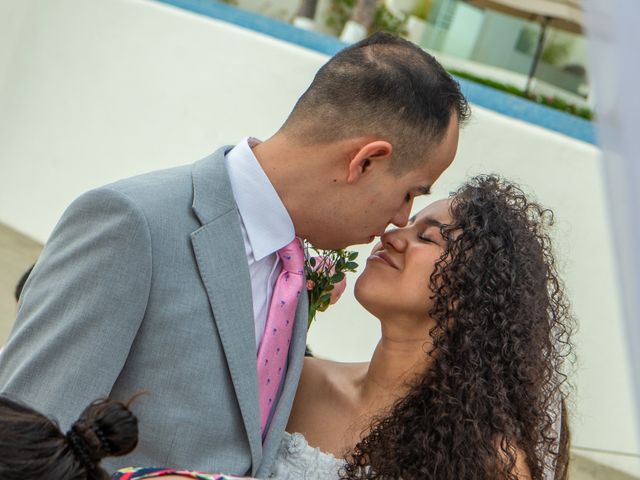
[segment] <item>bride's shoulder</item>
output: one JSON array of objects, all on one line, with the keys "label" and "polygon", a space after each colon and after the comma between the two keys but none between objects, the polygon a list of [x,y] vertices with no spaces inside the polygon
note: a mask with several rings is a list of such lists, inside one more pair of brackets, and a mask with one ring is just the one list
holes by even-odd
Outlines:
[{"label": "bride's shoulder", "polygon": [[315,441],[314,445],[318,445],[316,432],[322,432],[328,428],[332,421],[336,420],[339,416],[338,412],[348,411],[353,401],[357,379],[363,375],[368,364],[344,363],[318,358],[305,358],[301,376],[287,428],[288,432],[302,432],[310,442]]},{"label": "bride's shoulder", "polygon": [[305,357],[304,364],[296,396],[296,400],[304,399],[305,405],[309,402],[318,403],[323,403],[328,399],[337,401],[337,397],[350,396],[354,386],[363,375],[368,367],[368,363],[345,363],[314,357]]},{"label": "bride's shoulder", "polygon": [[368,362],[354,363],[339,362],[331,360],[314,357],[305,357],[303,366],[301,382],[311,382],[316,385],[323,383],[340,384],[341,387],[345,383],[351,383],[366,373],[369,364]]}]

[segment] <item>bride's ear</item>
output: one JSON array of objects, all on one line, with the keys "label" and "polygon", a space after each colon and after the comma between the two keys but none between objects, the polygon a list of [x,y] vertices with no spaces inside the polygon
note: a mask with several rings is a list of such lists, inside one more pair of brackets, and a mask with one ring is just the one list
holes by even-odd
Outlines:
[{"label": "bride's ear", "polygon": [[390,142],[382,140],[377,140],[363,144],[351,159],[348,172],[347,183],[355,183],[374,165],[384,165],[388,169],[388,161],[390,160],[393,148]]}]

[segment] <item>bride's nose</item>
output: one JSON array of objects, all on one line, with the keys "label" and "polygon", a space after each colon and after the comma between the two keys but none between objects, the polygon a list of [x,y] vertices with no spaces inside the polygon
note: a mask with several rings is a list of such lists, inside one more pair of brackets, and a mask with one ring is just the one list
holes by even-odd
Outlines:
[{"label": "bride's nose", "polygon": [[384,232],[380,238],[383,248],[387,250],[392,249],[399,252],[405,251],[407,241],[406,236],[407,233],[405,228],[391,228]]}]

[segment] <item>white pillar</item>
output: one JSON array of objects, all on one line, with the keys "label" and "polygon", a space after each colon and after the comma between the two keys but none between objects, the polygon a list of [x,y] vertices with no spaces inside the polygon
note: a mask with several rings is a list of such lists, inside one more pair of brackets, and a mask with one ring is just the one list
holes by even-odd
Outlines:
[{"label": "white pillar", "polygon": [[[640,29],[637,24],[640,17],[640,0],[584,0],[587,37],[589,42],[590,73],[595,89],[598,139],[604,153],[603,163],[605,180],[608,191],[608,210],[611,220],[612,237],[616,245],[621,293],[626,323],[628,348],[634,385],[636,413],[640,413],[640,90],[638,82],[640,75],[640,57],[637,49],[640,44]],[[640,433],[640,419],[637,428]]]}]

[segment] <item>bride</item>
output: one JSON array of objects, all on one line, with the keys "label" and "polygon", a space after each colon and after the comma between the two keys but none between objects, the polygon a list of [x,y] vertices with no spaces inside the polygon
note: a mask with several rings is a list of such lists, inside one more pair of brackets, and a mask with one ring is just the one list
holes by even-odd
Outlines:
[{"label": "bride", "polygon": [[434,202],[414,217],[407,226],[386,232],[374,248],[355,286],[356,299],[381,322],[381,337],[369,363],[347,364],[307,357],[287,431],[297,433],[285,436],[275,474],[276,478],[493,479],[563,479],[567,477],[568,437],[566,417],[558,412],[566,394],[563,360],[570,352],[569,335],[571,320],[545,228],[552,220],[552,213],[529,201],[519,188],[488,175],[471,180],[449,199]]},{"label": "bride", "polygon": [[[356,299],[381,323],[381,338],[370,361],[354,365],[307,357],[287,430],[279,450],[272,477],[281,480],[305,479],[562,480],[567,478],[569,434],[564,406],[567,394],[564,360],[573,353],[569,338],[572,322],[545,228],[553,222],[552,213],[527,199],[519,188],[490,175],[472,179],[448,199],[434,202],[412,218],[407,226],[386,232],[376,246],[355,286]],[[104,480],[109,476],[97,466],[101,457],[126,453],[134,447],[137,430],[134,420],[117,413],[118,423],[99,413],[115,407],[96,403],[101,424],[85,413],[79,421],[72,446],[47,418],[0,397],[0,428],[4,432],[0,447],[0,471],[4,478],[36,479],[45,470],[50,480]],[[114,479],[138,480],[161,477],[165,480],[191,478],[214,479],[232,478],[220,475],[152,469],[128,469],[114,475]],[[55,476],[47,465],[63,465],[68,475]]]}]

